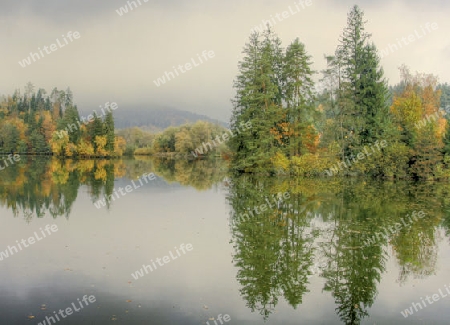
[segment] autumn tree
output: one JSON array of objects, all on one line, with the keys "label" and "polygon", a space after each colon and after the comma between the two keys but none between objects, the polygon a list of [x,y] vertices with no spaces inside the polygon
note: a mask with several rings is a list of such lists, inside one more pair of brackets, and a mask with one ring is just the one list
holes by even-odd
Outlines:
[{"label": "autumn tree", "polygon": [[405,85],[404,91],[399,95],[394,97],[393,103],[391,111],[395,119],[395,122],[401,133],[401,139],[404,144],[410,148],[409,162],[411,175],[417,178],[432,178],[437,177],[436,171],[441,168],[443,159],[442,154],[444,150],[444,139],[447,122],[440,112],[440,90],[436,89],[437,83],[437,77],[430,74],[423,74],[417,73],[413,75],[406,66],[402,66],[400,70],[402,81]]}]

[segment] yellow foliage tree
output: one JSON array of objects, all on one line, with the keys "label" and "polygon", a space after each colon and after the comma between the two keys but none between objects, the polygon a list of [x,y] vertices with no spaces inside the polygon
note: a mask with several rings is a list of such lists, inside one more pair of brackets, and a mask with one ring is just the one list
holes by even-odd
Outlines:
[{"label": "yellow foliage tree", "polygon": [[51,114],[49,111],[44,111],[40,114],[43,118],[42,129],[43,127],[44,132],[44,136],[46,141],[50,141],[52,139],[52,135],[55,130],[56,130],[56,126],[54,122],[53,121]]},{"label": "yellow foliage tree", "polygon": [[53,132],[52,137],[50,141],[50,144],[52,152],[56,155],[64,155],[66,151],[66,148],[69,143],[69,136],[67,132]]},{"label": "yellow foliage tree", "polygon": [[126,142],[124,138],[119,136],[117,136],[115,137],[114,150],[114,155],[117,156],[122,156],[126,148]]},{"label": "yellow foliage tree", "polygon": [[74,144],[69,142],[66,146],[65,149],[65,156],[70,157],[71,157],[77,154],[77,146]]},{"label": "yellow foliage tree", "polygon": [[77,145],[77,150],[79,155],[85,157],[90,157],[94,155],[94,149],[91,143],[88,142],[83,139],[81,139],[81,140],[78,146]]},{"label": "yellow foliage tree", "polygon": [[105,136],[95,136],[95,143],[97,146],[96,156],[101,156],[105,157],[109,156],[109,153],[105,148],[107,141],[107,137]]}]

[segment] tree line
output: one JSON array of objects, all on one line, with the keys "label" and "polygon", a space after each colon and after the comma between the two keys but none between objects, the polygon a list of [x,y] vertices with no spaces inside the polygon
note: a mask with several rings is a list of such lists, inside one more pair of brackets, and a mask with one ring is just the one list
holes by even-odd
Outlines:
[{"label": "tree line", "polygon": [[[172,126],[157,134],[153,134],[143,131],[138,128],[125,129],[118,131],[119,135],[126,139],[127,145],[127,152],[131,152],[136,155],[148,155],[172,157],[180,157],[193,159],[198,158],[221,156],[226,157],[228,152],[227,142],[220,143],[214,139],[221,136],[228,130],[217,124],[205,121],[198,121],[193,124],[184,124],[180,126]],[[197,153],[196,149],[208,143],[214,152],[207,152]]]},{"label": "tree line", "polygon": [[125,139],[115,136],[114,118],[111,110],[107,110],[105,116],[100,117],[95,112],[92,118],[86,122],[80,123],[80,115],[77,107],[73,102],[73,94],[69,87],[66,91],[54,88],[49,95],[42,87],[35,92],[33,83],[28,83],[23,94],[17,89],[12,96],[4,96],[0,103],[0,153],[43,154],[53,154],[58,156],[75,157],[98,157],[121,156],[125,148]]},{"label": "tree line", "polygon": [[[243,121],[251,120],[253,127],[230,140],[230,148],[232,152],[232,169],[237,172],[259,172],[276,174],[323,175],[326,169],[340,163],[342,174],[358,175],[362,174],[376,177],[437,179],[450,177],[450,137],[448,115],[444,114],[442,107],[449,105],[450,93],[449,84],[439,84],[437,77],[429,74],[411,73],[405,65],[400,68],[401,82],[393,87],[388,86],[376,47],[365,29],[364,12],[355,5],[348,14],[347,24],[342,33],[334,54],[325,56],[327,66],[318,85],[313,82],[312,58],[307,52],[304,44],[297,39],[283,49],[281,39],[268,27],[263,33],[253,32],[243,49],[244,58],[238,63],[239,71],[234,83],[235,93],[231,123],[232,131]],[[350,166],[345,163],[374,144],[385,141],[389,144],[377,152]]]},{"label": "tree line", "polygon": [[[193,124],[186,124],[175,127],[169,127],[158,133],[149,133],[136,127],[119,130],[115,130],[115,121],[111,107],[102,108],[103,116],[98,116],[96,111],[87,118],[81,118],[77,106],[73,102],[73,94],[69,87],[66,91],[55,89],[49,94],[43,89],[39,89],[35,93],[33,83],[28,83],[23,94],[17,89],[12,96],[3,96],[0,100],[0,154],[18,153],[23,154],[45,154],[66,157],[109,157],[127,155],[145,155],[190,157],[192,152],[203,144],[210,141],[226,132],[225,128],[217,124],[205,121],[199,121]],[[221,144],[215,151],[219,154],[227,150],[226,144]],[[215,156],[212,152],[209,156]]]}]

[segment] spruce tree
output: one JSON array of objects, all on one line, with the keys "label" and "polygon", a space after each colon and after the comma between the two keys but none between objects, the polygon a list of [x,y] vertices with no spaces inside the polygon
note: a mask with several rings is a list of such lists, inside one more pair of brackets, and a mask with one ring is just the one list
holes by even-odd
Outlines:
[{"label": "spruce tree", "polygon": [[364,62],[363,53],[367,40],[371,36],[365,32],[363,17],[363,13],[356,4],[348,15],[347,21],[347,25],[341,37],[339,46],[336,51],[336,58],[342,66],[342,72],[339,93],[339,100],[340,118],[342,125],[341,129],[343,156],[347,156],[359,149],[361,141],[358,134],[363,130],[363,113],[361,105],[361,99],[359,96],[360,78],[363,73]]},{"label": "spruce tree", "polygon": [[[235,81],[236,94],[231,126],[233,133],[239,133],[230,140],[230,145],[234,153],[233,166],[235,170],[273,172],[283,164],[283,169],[289,165],[287,157],[303,154],[309,144],[306,139],[310,140],[315,138],[310,136],[314,133],[314,128],[310,128],[316,112],[314,108],[314,95],[310,57],[306,52],[304,45],[297,39],[284,51],[282,47],[280,38],[268,28],[263,34],[253,33],[243,51],[245,55],[239,66],[240,73]],[[251,121],[252,129],[242,131],[242,124]]]},{"label": "spruce tree", "polygon": [[375,45],[371,44],[365,46],[363,54],[364,65],[363,72],[360,79],[359,88],[360,105],[364,114],[364,124],[360,134],[362,146],[371,144],[378,140],[383,140],[385,131],[392,128],[391,121],[389,117],[389,108],[387,105],[387,99],[389,95],[387,84],[383,76],[384,72],[380,66],[380,62]]},{"label": "spruce tree", "polygon": [[304,138],[306,128],[311,124],[315,113],[314,106],[314,100],[315,96],[313,91],[314,85],[312,78],[314,71],[311,70],[311,58],[306,52],[304,44],[297,38],[287,47],[284,59],[283,74],[283,89],[284,101],[286,104],[286,121],[289,128],[288,134],[289,146],[289,150],[288,155],[292,156],[301,154],[305,150],[305,146],[301,143]]},{"label": "spruce tree", "polygon": [[[231,138],[230,145],[235,154],[233,160],[233,169],[240,171],[255,171],[267,168],[270,164],[270,160],[275,151],[276,142],[270,130],[282,119],[281,107],[282,99],[282,93],[280,87],[282,81],[281,74],[282,51],[279,38],[274,35],[271,30],[267,30],[261,37],[257,32],[251,34],[249,42],[245,46],[243,52],[245,56],[239,64],[239,74],[234,83],[236,93],[231,124],[231,130],[235,136]],[[252,128],[245,127],[246,122],[251,122]]]},{"label": "spruce tree", "polygon": [[345,156],[361,151],[364,146],[383,138],[383,132],[390,127],[389,112],[387,105],[388,89],[383,74],[376,48],[373,44],[368,43],[371,35],[365,32],[364,14],[358,6],[354,6],[348,16],[347,25],[342,35],[339,46],[336,51],[336,59],[342,67],[340,77],[338,99],[339,112],[341,124],[341,142]]}]

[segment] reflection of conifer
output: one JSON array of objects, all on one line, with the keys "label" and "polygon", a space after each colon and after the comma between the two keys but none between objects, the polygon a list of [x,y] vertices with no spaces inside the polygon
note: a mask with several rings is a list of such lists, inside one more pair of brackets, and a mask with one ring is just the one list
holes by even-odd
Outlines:
[{"label": "reflection of conifer", "polygon": [[254,176],[242,176],[230,179],[230,194],[229,199],[233,210],[232,215],[232,228],[235,247],[234,262],[239,268],[237,277],[242,287],[240,291],[252,311],[257,309],[266,320],[277,305],[280,296],[284,297],[293,307],[297,307],[302,301],[303,294],[307,292],[308,272],[312,264],[312,246],[313,237],[304,233],[308,222],[304,215],[299,215],[296,209],[299,205],[301,198],[297,196],[280,202],[277,207],[274,203],[272,208],[258,214],[254,213],[252,217],[246,218],[248,207],[259,207],[267,202],[265,198],[273,196],[273,179],[261,178]]}]

